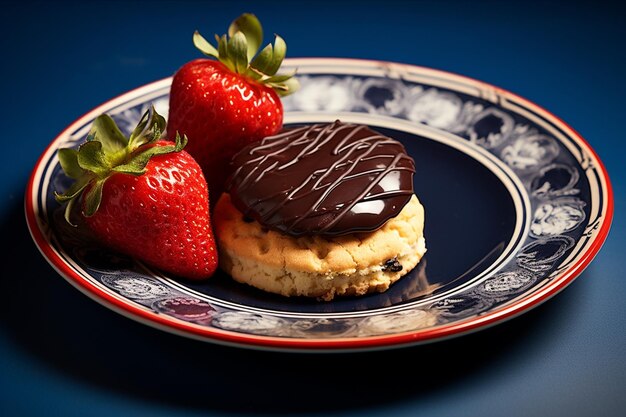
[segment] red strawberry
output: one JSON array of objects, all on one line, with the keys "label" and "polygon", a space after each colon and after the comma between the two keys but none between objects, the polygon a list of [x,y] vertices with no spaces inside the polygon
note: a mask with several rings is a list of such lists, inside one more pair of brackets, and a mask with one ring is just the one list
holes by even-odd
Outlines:
[{"label": "red strawberry", "polygon": [[263,32],[259,20],[252,14],[243,14],[230,25],[228,35],[216,36],[218,47],[214,47],[196,31],[193,37],[194,44],[204,54],[218,60],[198,59],[187,63],[176,72],[171,86],[169,115],[170,139],[174,131],[184,133],[189,139],[187,150],[199,163],[209,184],[210,200],[216,202],[223,189],[224,183],[229,173],[229,163],[233,155],[248,144],[278,132],[283,126],[283,108],[279,97],[297,91],[298,85],[292,74],[276,75],[286,54],[286,43],[277,34],[273,45],[269,44],[257,54],[263,38]]},{"label": "red strawberry", "polygon": [[60,164],[66,174],[76,180],[65,193],[55,195],[59,202],[67,202],[66,218],[69,223],[75,201],[80,201],[84,222],[99,241],[113,249],[131,256],[148,264],[181,277],[197,280],[210,277],[217,267],[217,251],[210,223],[207,183],[198,164],[183,148],[188,140],[176,135],[175,144],[160,139],[166,121],[152,109],[145,113],[135,131],[126,139],[109,116],[101,115],[95,121],[86,141],[77,150],[69,148],[59,150]]}]

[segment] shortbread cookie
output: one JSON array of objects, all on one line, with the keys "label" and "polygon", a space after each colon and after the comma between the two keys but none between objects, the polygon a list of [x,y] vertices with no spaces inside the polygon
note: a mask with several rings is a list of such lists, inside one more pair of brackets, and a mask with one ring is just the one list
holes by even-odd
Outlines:
[{"label": "shortbread cookie", "polygon": [[286,296],[306,296],[328,301],[337,296],[349,296],[362,295],[373,292],[382,292],[416,266],[426,251],[423,233],[424,210],[415,195],[398,215],[374,232],[327,237],[318,235],[295,237],[269,229],[246,217],[232,205],[230,195],[224,193],[216,206],[213,216],[220,255],[220,267],[236,281],[251,285],[262,290]]},{"label": "shortbread cookie", "polygon": [[413,191],[414,162],[401,143],[363,125],[336,122],[329,124],[319,124],[293,128],[248,146],[235,155],[232,161],[232,173],[226,186],[228,192],[219,201],[212,217],[221,255],[221,267],[237,281],[247,283],[263,290],[287,296],[306,296],[329,300],[336,295],[359,295],[388,289],[390,285],[415,267],[425,252],[423,232],[424,211]]}]

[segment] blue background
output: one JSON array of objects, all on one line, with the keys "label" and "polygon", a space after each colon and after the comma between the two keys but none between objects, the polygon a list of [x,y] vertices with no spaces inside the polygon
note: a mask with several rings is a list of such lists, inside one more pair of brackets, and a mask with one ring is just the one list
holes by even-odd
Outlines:
[{"label": "blue background", "polygon": [[[626,179],[624,133],[626,54],[626,15],[623,7],[612,4],[477,1],[361,2],[320,1],[306,2],[266,1],[246,4],[239,2],[10,2],[2,5],[1,46],[3,156],[0,179],[3,202],[0,206],[0,232],[5,240],[0,285],[0,416],[214,415],[263,414],[359,415],[604,416],[624,415],[626,407],[626,315],[623,307],[626,285],[624,260]],[[366,58],[404,62],[451,71],[486,81],[528,98],[564,119],[586,138],[605,162],[614,186],[616,213],[609,239],[593,263],[570,287],[549,302],[518,318],[479,333],[426,346],[360,354],[314,355],[260,352],[211,345],[164,333],[124,318],[85,297],[59,277],[40,255],[28,235],[23,214],[23,193],[29,173],[46,145],[68,124],[98,104],[140,85],[171,75],[183,63],[199,56],[189,40],[195,28],[207,34],[225,32],[229,21],[246,10],[258,14],[268,33],[279,32],[289,43],[288,57],[317,56]]]}]

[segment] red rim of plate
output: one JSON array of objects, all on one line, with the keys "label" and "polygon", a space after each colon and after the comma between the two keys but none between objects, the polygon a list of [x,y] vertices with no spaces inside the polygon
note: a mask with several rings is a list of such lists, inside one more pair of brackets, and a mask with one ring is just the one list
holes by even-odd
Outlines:
[{"label": "red rim of plate", "polygon": [[339,351],[397,347],[435,341],[461,335],[500,323],[523,313],[543,303],[567,287],[591,262],[602,246],[608,235],[614,211],[614,197],[607,170],[594,150],[581,135],[556,115],[524,98],[506,90],[472,78],[446,71],[412,65],[370,60],[323,58],[298,58],[286,60],[286,64],[317,61],[355,63],[370,65],[392,64],[462,80],[492,88],[500,94],[522,104],[551,119],[564,130],[595,158],[606,186],[607,202],[602,224],[594,240],[580,259],[542,288],[512,303],[479,316],[448,324],[396,334],[358,338],[310,339],[285,338],[238,333],[198,325],[155,313],[114,297],[86,280],[69,266],[52,248],[37,220],[33,196],[37,173],[45,156],[57,140],[88,115],[126,96],[134,96],[139,89],[147,89],[156,84],[164,82],[167,78],[150,83],[119,95],[91,110],[73,122],[52,141],[38,159],[27,185],[25,197],[25,212],[29,231],[39,250],[58,273],[82,292],[94,300],[119,313],[148,325],[177,334],[197,339],[230,345],[280,350],[313,351]]}]

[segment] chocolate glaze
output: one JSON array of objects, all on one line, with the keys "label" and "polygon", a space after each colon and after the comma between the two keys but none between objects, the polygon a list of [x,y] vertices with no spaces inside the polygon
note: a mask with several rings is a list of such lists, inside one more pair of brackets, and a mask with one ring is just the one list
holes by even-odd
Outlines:
[{"label": "chocolate glaze", "polygon": [[313,235],[335,236],[356,232],[374,231],[401,211],[413,194],[414,161],[407,154],[402,144],[363,125],[349,124],[337,121],[331,124],[318,124],[289,129],[250,145],[235,155],[232,161],[233,173],[227,183],[232,202],[241,212],[269,228],[292,236]]}]

